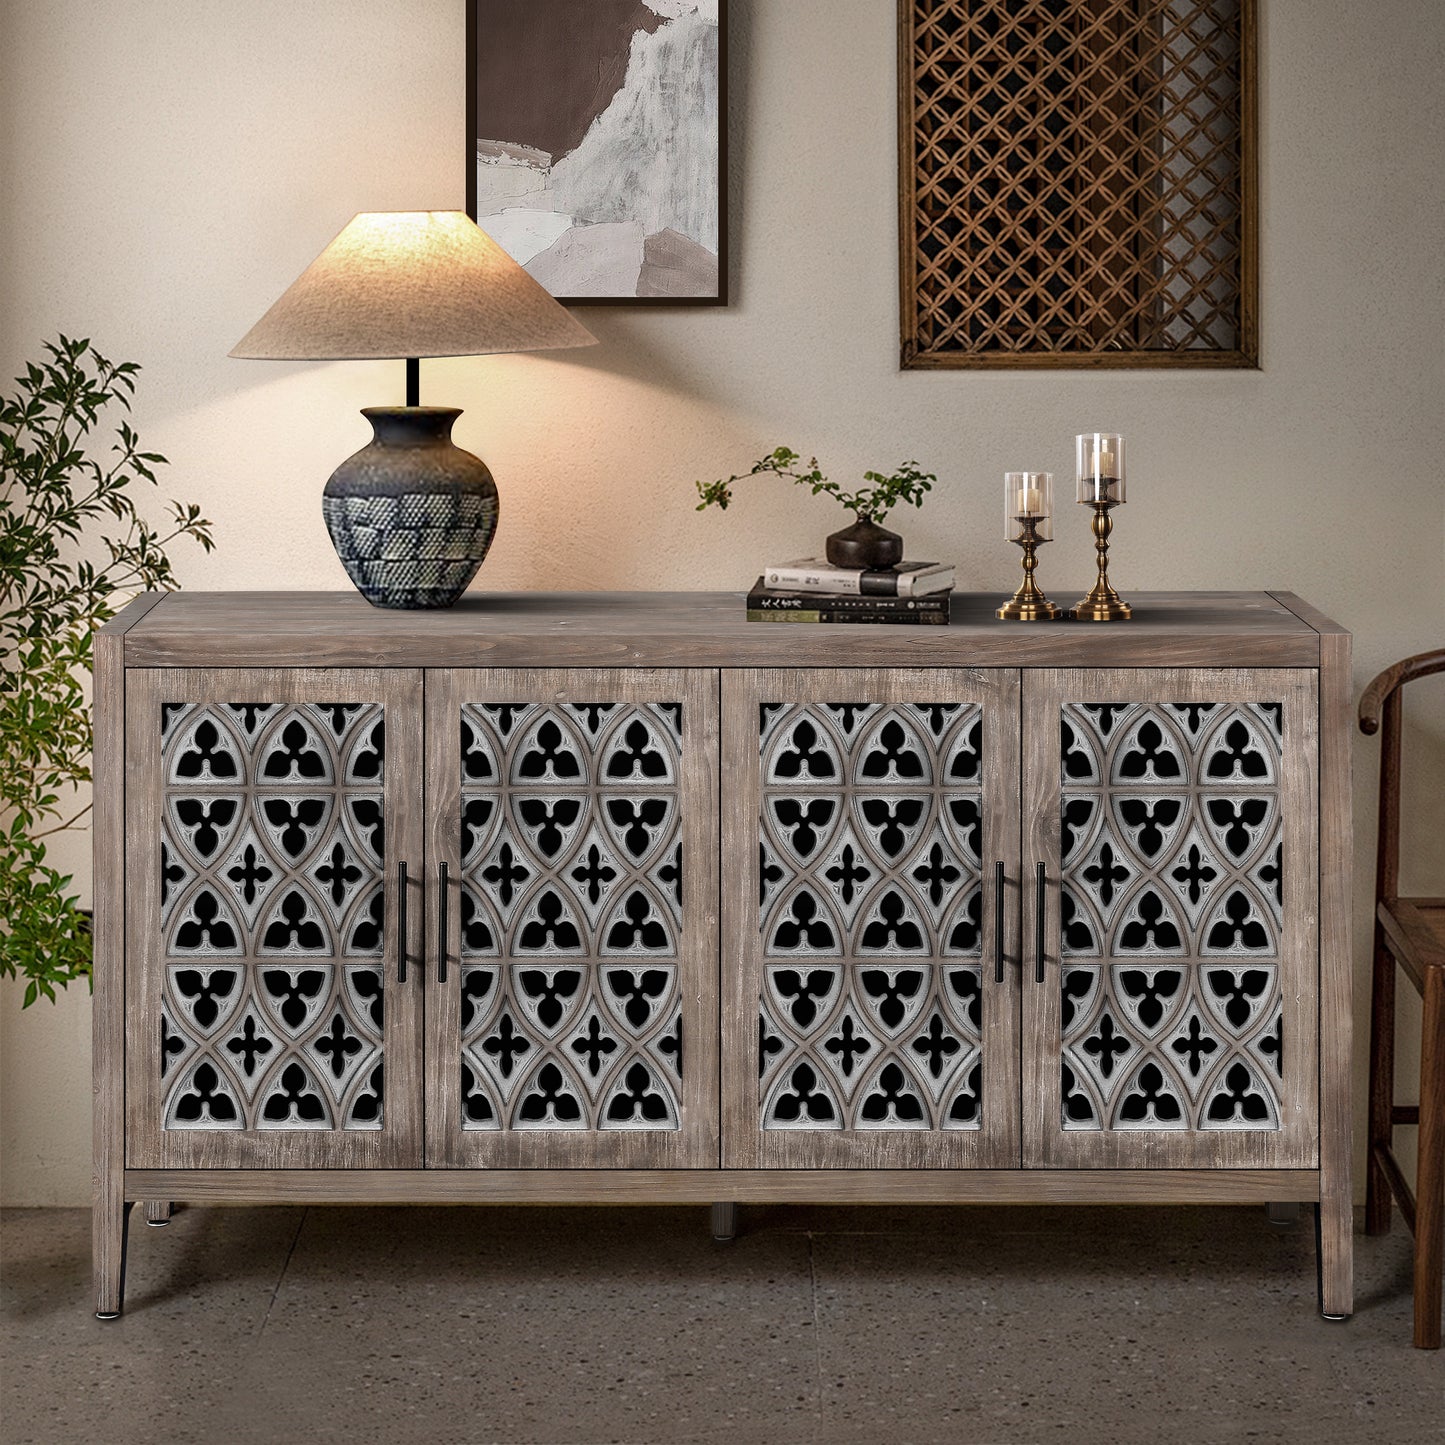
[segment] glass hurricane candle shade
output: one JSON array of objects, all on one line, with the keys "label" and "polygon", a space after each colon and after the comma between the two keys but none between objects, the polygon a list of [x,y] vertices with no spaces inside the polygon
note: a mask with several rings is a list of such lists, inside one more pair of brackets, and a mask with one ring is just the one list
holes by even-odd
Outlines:
[{"label": "glass hurricane candle shade", "polygon": [[1028,529],[1028,522],[1033,522],[1033,535],[1037,541],[1052,541],[1053,473],[1012,471],[1004,473],[1004,538],[1010,541],[1018,540]]},{"label": "glass hurricane candle shade", "polygon": [[1086,504],[1102,502],[1122,503],[1126,501],[1126,485],[1124,439],[1120,434],[1087,433],[1076,436],[1077,503]]},{"label": "glass hurricane candle shade", "polygon": [[994,614],[1001,619],[1030,622],[1055,619],[1061,610],[1040,591],[1034,579],[1038,547],[1052,538],[1053,478],[1051,473],[1017,471],[1004,473],[1004,518],[1005,538],[1022,549],[1023,580],[1017,593]]}]

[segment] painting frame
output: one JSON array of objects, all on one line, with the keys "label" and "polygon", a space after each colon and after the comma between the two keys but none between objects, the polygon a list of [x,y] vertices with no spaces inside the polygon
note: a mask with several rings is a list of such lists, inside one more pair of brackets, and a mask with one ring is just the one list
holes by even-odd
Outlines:
[{"label": "painting frame", "polygon": [[[717,115],[715,120],[717,168],[716,292],[709,295],[601,295],[552,293],[557,301],[565,306],[670,308],[725,307],[729,304],[730,283],[728,130],[729,126],[728,76],[729,56],[728,36],[730,0],[717,0]],[[466,0],[465,46],[466,186],[466,214],[480,224],[478,209],[477,113],[480,82],[478,54],[488,10],[514,0]]]}]

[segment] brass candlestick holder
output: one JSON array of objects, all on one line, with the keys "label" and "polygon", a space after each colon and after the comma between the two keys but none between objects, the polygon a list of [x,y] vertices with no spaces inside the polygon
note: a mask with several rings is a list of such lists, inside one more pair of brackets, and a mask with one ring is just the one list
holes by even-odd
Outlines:
[{"label": "brass candlestick holder", "polygon": [[1022,582],[1010,601],[996,610],[996,616],[1001,619],[1027,621],[1052,620],[1061,616],[1061,609],[1049,599],[1036,585],[1034,574],[1037,563],[1037,548],[1049,539],[1038,535],[1039,519],[1030,515],[1021,515],[1014,519],[1022,529],[1021,534],[1011,539],[1024,550],[1021,564],[1024,574]]},{"label": "brass candlestick holder", "polygon": [[1004,478],[1004,537],[1022,549],[1023,581],[1010,601],[995,611],[999,619],[1026,621],[1053,620],[1061,615],[1061,610],[1038,589],[1034,578],[1038,547],[1052,539],[1053,474],[1038,472],[1007,472]]},{"label": "brass candlestick holder", "polygon": [[1121,435],[1096,433],[1076,436],[1077,484],[1076,500],[1093,509],[1092,527],[1097,557],[1097,580],[1088,594],[1069,611],[1077,620],[1105,622],[1131,619],[1132,607],[1120,597],[1110,583],[1108,575],[1109,538],[1112,530],[1111,510],[1126,501],[1124,439]]},{"label": "brass candlestick holder", "polygon": [[1094,512],[1092,528],[1095,539],[1098,573],[1096,582],[1088,594],[1071,609],[1071,615],[1078,620],[1093,621],[1129,620],[1132,616],[1132,607],[1120,597],[1109,581],[1108,572],[1108,546],[1112,528],[1111,509],[1120,503],[1114,500],[1091,501]]}]

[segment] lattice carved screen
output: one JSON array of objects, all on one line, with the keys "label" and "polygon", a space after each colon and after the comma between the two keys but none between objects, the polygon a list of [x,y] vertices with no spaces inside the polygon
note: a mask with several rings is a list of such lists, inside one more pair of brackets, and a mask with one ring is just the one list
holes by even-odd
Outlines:
[{"label": "lattice carved screen", "polygon": [[905,368],[1005,366],[1256,366],[1255,0],[900,0],[900,187],[902,362]]}]

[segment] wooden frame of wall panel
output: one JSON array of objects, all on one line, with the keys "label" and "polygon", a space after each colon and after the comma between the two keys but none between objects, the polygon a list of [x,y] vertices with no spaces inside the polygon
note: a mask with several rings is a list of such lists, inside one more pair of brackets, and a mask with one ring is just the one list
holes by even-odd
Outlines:
[{"label": "wooden frame of wall panel", "polygon": [[[449,865],[451,901],[445,945],[451,967],[447,985],[437,983],[438,909],[434,896],[427,911],[426,1156],[429,1167],[455,1169],[718,1168],[719,1159],[718,1100],[718,946],[717,875],[718,678],[715,671],[642,669],[510,670],[429,670],[426,685],[427,742],[428,888],[437,885],[439,863]],[[677,788],[683,850],[684,912],[677,963],[685,1047],[678,1131],[463,1130],[460,1124],[461,1000],[461,782],[458,740],[463,703],[682,703],[683,739]]]},{"label": "wooden frame of wall panel", "polygon": [[[407,955],[415,958],[421,943],[420,870],[422,858],[422,673],[414,669],[303,669],[284,667],[269,669],[132,670],[127,677],[126,720],[126,1050],[126,1163],[130,1167],[193,1168],[404,1168],[422,1163],[422,981],[419,970],[400,983],[396,863],[406,861],[412,866]],[[382,879],[385,900],[383,953],[378,965],[384,976],[384,1107],[380,1130],[312,1129],[165,1129],[163,1118],[165,1092],[156,1033],[168,964],[161,927],[159,844],[166,782],[162,762],[161,708],[164,703],[250,702],[286,704],[323,701],[380,703],[385,711],[386,747],[383,782],[385,833]],[[261,966],[237,957],[238,968]]]},{"label": "wooden frame of wall panel", "polygon": [[913,79],[916,44],[916,0],[897,0],[898,180],[900,339],[900,368],[904,370],[967,369],[1154,369],[1158,368],[1257,369],[1260,365],[1259,310],[1259,41],[1258,0],[1241,0],[1240,83],[1239,345],[1229,350],[1109,350],[1066,352],[1003,352],[932,351],[921,344],[916,295],[919,238],[917,228],[918,180],[914,147],[917,117]]}]

